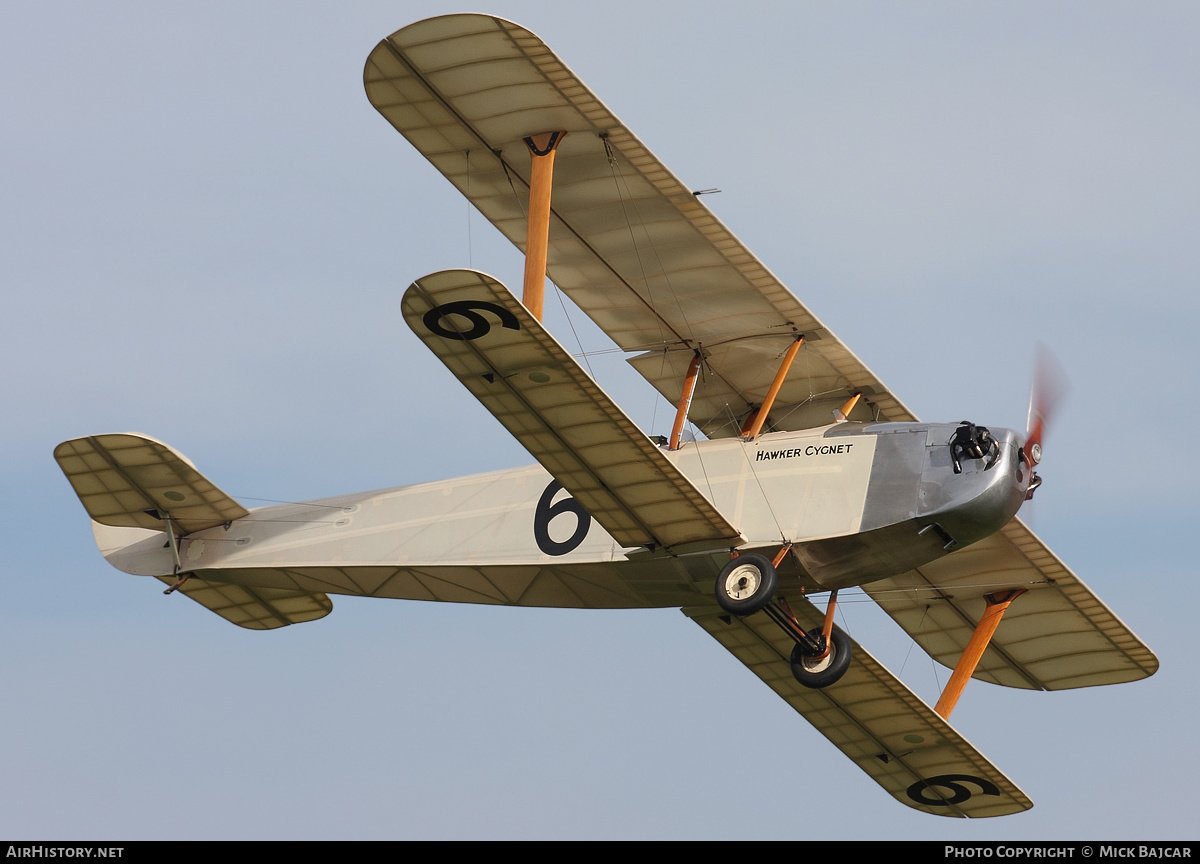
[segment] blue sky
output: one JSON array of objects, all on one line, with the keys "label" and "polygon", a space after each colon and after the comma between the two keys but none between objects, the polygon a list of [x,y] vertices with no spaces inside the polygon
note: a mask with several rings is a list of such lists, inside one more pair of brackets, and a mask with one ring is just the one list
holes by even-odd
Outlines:
[{"label": "blue sky", "polygon": [[[469,264],[517,285],[521,259],[372,108],[361,90],[362,63],[379,38],[415,20],[462,9],[440,3],[11,3],[0,35],[3,183],[0,244],[6,314],[0,321],[9,421],[3,425],[0,638],[0,834],[54,838],[490,838],[497,837],[1194,839],[1195,669],[1186,640],[1195,604],[1194,503],[1200,196],[1200,10],[1188,3],[613,3],[593,6],[499,1],[488,10],[534,30],[686,184],[724,190],[706,201],[718,216],[923,419],[1022,427],[1035,342],[1052,346],[1074,387],[1049,438],[1032,523],[1040,535],[1160,656],[1160,674],[1139,684],[1042,695],[971,684],[953,723],[1036,801],[1027,815],[968,823],[930,817],[899,806],[677,610],[618,612],[506,609],[339,598],[326,620],[267,634],[244,632],[156,584],[113,571],[96,552],[85,515],[50,456],[57,442],[85,433],[137,430],[168,441],[247,506],[433,480],[531,461],[401,324],[399,294],[416,275]],[[843,604],[845,627],[930,703],[947,676],[866,600]],[[593,367],[602,384],[649,432],[666,432],[671,413],[616,356]],[[547,324],[571,347],[569,323],[550,297]],[[574,314],[587,350],[606,344]],[[729,731],[743,730],[752,747],[729,752]]]}]

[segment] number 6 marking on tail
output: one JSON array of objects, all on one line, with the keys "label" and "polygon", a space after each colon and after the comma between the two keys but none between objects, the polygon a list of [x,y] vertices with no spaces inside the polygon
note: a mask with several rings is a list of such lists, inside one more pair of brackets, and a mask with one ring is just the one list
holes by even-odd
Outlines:
[{"label": "number 6 marking on tail", "polygon": [[[552,480],[540,497],[534,516],[534,536],[539,549],[546,554],[556,556],[564,555],[578,547],[587,535],[591,522],[590,514],[573,497],[568,497],[552,505],[553,497],[564,487],[556,480]],[[567,513],[574,514],[578,521],[574,532],[566,541],[556,542],[549,535],[549,524],[555,517]]]}]

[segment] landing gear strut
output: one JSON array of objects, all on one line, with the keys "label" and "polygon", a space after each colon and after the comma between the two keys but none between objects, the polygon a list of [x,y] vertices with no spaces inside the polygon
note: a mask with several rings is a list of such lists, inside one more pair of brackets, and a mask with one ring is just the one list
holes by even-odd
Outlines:
[{"label": "landing gear strut", "polygon": [[716,581],[715,592],[718,603],[725,612],[743,618],[764,610],[779,627],[796,643],[791,653],[790,664],[793,675],[802,686],[814,689],[827,687],[840,680],[849,667],[852,656],[852,644],[848,636],[833,627],[833,615],[836,604],[837,590],[831,594],[823,625],[820,629],[803,630],[784,598],[774,598],[777,582],[776,567],[790,549],[788,544],[773,562],[762,555],[752,553],[737,555],[723,567]]}]

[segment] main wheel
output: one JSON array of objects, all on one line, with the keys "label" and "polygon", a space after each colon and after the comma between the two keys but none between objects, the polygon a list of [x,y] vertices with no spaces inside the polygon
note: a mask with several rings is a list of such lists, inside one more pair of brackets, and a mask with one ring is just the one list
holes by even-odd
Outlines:
[{"label": "main wheel", "polygon": [[726,612],[740,616],[748,616],[764,609],[772,598],[777,585],[776,570],[771,561],[763,556],[751,553],[732,558],[722,570],[717,579],[715,592],[718,603]]},{"label": "main wheel", "polygon": [[831,646],[827,655],[819,660],[807,655],[810,650],[798,643],[793,648],[790,662],[793,675],[800,684],[811,689],[819,689],[827,687],[840,680],[850,665],[852,652],[851,643],[848,636],[835,627],[831,635]]}]

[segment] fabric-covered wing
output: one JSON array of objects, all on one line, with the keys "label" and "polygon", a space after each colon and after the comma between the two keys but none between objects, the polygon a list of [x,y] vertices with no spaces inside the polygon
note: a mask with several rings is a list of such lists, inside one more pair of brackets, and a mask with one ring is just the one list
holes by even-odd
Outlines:
[{"label": "fabric-covered wing", "polygon": [[984,595],[1016,588],[1028,589],[1010,605],[972,677],[1013,688],[1054,690],[1119,683],[1149,677],[1159,668],[1154,654],[1018,519],[1012,520],[1000,533],[900,576],[868,584],[863,588],[935,660],[953,669],[985,609]]},{"label": "fabric-covered wing", "polygon": [[449,369],[621,546],[676,547],[683,544],[737,545],[744,540],[703,495],[638,428],[504,286],[478,271],[454,270],[432,274],[416,281],[405,293],[403,307],[406,323]]},{"label": "fabric-covered wing", "polygon": [[56,447],[54,456],[92,519],[107,526],[163,529],[162,514],[168,514],[181,533],[189,533],[220,525],[248,515],[248,511],[197,471],[187,458],[162,442],[141,434],[126,433],[89,436],[64,442]]},{"label": "fabric-covered wing", "polygon": [[763,401],[784,350],[803,332],[806,347],[774,405],[769,429],[798,429],[831,423],[832,411],[857,391],[865,395],[851,419],[916,419],[835,336],[826,329],[574,75],[534,34],[510,22],[486,15],[451,15],[418,22],[387,37],[369,56],[363,77],[370,102],[515,245],[524,249],[530,161],[523,137],[554,130],[567,131],[556,155],[547,273],[623,350],[646,352],[630,361],[672,404],[678,401],[694,350],[702,351],[707,364],[691,405],[691,419],[710,437],[737,435],[742,418]]},{"label": "fabric-covered wing", "polygon": [[[822,690],[805,689],[791,674],[789,657],[794,643],[764,612],[741,620],[721,615],[719,610],[709,607],[682,610],[748,667],[898,801],[912,808],[939,816],[984,817],[1004,815],[1030,809],[1033,803],[1010,781],[932,709],[857,644],[853,644],[853,661],[842,680]],[[803,628],[820,628],[822,616],[808,601],[792,598],[789,602]]]}]

